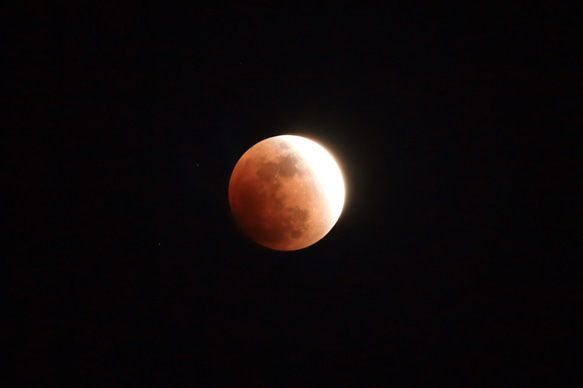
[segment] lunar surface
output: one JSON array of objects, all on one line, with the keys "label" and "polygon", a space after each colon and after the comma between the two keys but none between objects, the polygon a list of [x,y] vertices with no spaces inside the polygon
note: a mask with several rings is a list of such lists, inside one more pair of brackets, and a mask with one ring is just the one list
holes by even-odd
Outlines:
[{"label": "lunar surface", "polygon": [[244,233],[252,240],[270,249],[285,251],[297,250],[310,246],[324,237],[336,223],[344,207],[345,188],[341,171],[332,156],[321,146],[311,140],[299,136],[283,135],[266,139],[251,147],[238,161],[232,173],[229,185],[229,200],[233,216]]}]

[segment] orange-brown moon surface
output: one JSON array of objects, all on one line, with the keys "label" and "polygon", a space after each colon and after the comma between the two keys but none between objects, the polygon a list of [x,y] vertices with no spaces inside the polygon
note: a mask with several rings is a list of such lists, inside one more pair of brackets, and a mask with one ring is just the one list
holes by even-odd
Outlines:
[{"label": "orange-brown moon surface", "polygon": [[[258,143],[245,152],[237,163],[231,175],[229,186],[229,202],[235,221],[250,239],[270,249],[288,251],[305,248],[322,239],[331,229],[338,219],[344,202],[344,186],[339,168],[327,151],[315,142],[302,137],[287,135],[283,135],[266,139]],[[326,175],[340,176],[341,186],[336,178],[335,188]],[[336,197],[333,202],[330,197]],[[320,161],[326,160],[328,164]]]}]

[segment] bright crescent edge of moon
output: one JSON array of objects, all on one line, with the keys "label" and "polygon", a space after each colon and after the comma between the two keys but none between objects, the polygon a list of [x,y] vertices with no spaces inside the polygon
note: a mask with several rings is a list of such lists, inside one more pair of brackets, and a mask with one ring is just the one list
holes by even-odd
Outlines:
[{"label": "bright crescent edge of moon", "polygon": [[343,177],[340,169],[337,163],[329,152],[319,144],[312,140],[303,137],[292,135],[283,135],[279,136],[286,141],[296,150],[300,153],[316,176],[319,183],[324,191],[331,209],[335,223],[341,215],[344,206],[345,194],[345,189]]}]

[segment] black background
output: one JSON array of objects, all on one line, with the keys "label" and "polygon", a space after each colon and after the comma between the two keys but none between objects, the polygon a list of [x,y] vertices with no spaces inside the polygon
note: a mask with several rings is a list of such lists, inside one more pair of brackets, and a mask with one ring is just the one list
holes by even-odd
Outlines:
[{"label": "black background", "polygon": [[[575,41],[577,20],[573,11],[532,4],[453,7],[332,3],[328,5],[252,2],[149,4],[126,8],[116,3],[95,6],[21,1],[9,14],[10,43],[7,47],[7,136],[2,146],[8,174],[4,209],[9,221],[6,266],[15,286],[9,286],[8,329],[5,333],[19,384],[58,385],[72,379],[82,386],[303,386],[326,378],[344,387],[443,381],[456,386],[499,386],[511,381],[551,383],[575,378],[578,361],[573,335],[582,300],[576,277],[581,254],[581,229],[572,228],[581,216],[574,172],[581,144],[576,141],[580,68]],[[312,247],[294,252],[272,252],[245,239],[231,219],[227,196],[229,175],[241,154],[263,138],[287,133],[307,136],[326,146],[341,164],[347,184],[347,201],[341,219],[327,237]]]}]

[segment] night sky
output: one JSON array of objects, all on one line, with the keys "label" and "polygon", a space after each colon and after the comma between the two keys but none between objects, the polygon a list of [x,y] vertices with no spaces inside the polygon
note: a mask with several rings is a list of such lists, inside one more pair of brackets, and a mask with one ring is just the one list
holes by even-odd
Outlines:
[{"label": "night sky", "polygon": [[[95,6],[18,2],[7,24],[14,42],[3,50],[7,63],[2,152],[5,169],[3,209],[8,221],[4,261],[10,280],[4,336],[20,386],[59,386],[73,380],[80,387],[156,386],[167,387],[243,386],[298,387],[329,380],[336,386],[383,386],[444,382],[452,386],[502,386],[508,382],[553,382],[578,379],[580,355],[573,339],[583,299],[577,276],[583,254],[580,203],[574,174],[582,143],[577,143],[581,62],[575,42],[577,18],[573,11],[530,5],[448,7],[333,3],[327,6],[244,1],[212,2],[205,6],[197,2],[143,4],[135,8],[112,3]],[[270,251],[242,236],[230,213],[227,193],[230,174],[239,157],[259,140],[282,134],[303,135],[319,142],[335,155],[346,177],[347,197],[344,212],[330,234],[310,248],[293,252]]]}]

